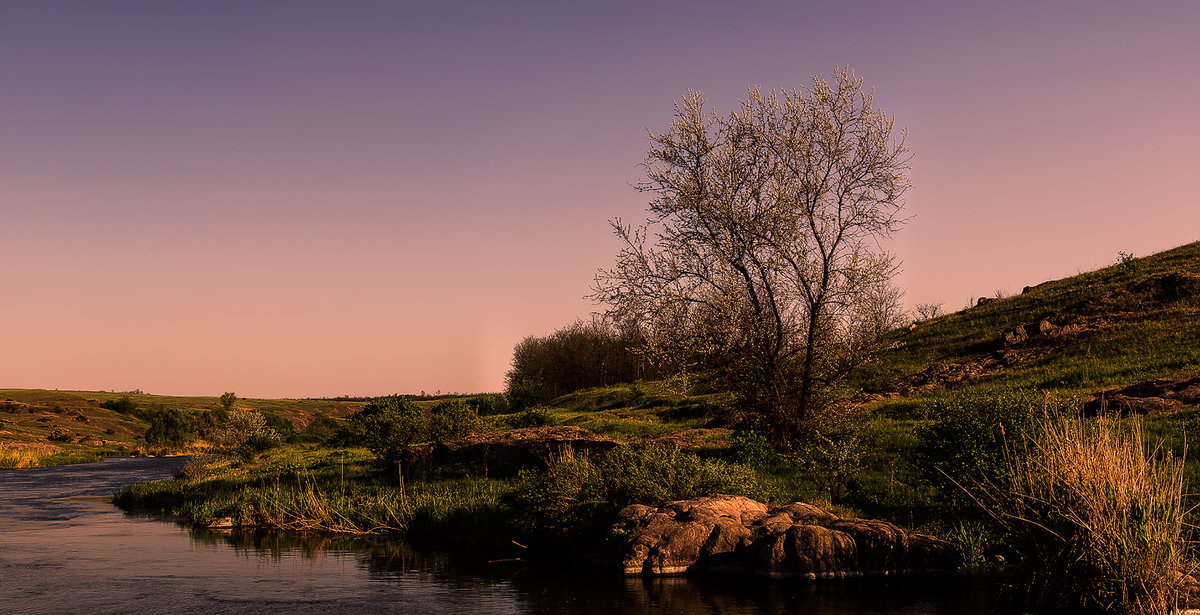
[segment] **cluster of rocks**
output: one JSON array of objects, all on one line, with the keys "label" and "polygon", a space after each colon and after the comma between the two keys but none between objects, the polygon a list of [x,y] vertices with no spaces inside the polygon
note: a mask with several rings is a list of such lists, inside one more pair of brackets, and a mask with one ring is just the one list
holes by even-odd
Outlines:
[{"label": "cluster of rocks", "polygon": [[631,505],[622,510],[611,534],[615,539],[610,551],[597,555],[595,563],[603,567],[618,568],[628,575],[670,575],[704,573],[749,574],[773,578],[836,579],[888,575],[954,573],[962,571],[962,558],[950,543],[930,536],[907,533],[893,524],[877,520],[843,519],[804,502],[771,508],[759,502],[740,496],[717,495],[695,499],[670,502],[658,507]]},{"label": "cluster of rocks", "polygon": [[1084,404],[1084,414],[1093,415],[1109,412],[1124,415],[1137,414],[1141,415],[1174,413],[1187,408],[1200,406],[1200,376],[1175,380],[1165,379],[1156,379],[1144,381],[1122,388],[1103,391],[1094,394],[1093,399]]},{"label": "cluster of rocks", "polygon": [[405,451],[401,461],[406,472],[419,468],[438,467],[446,476],[487,476],[499,478],[516,476],[521,470],[539,470],[547,468],[551,460],[567,451],[592,456],[603,456],[619,444],[616,440],[579,427],[565,426],[551,426],[515,429],[509,431],[475,434],[462,439],[444,443],[412,446]]},{"label": "cluster of rocks", "polygon": [[103,446],[105,442],[93,436],[87,435],[78,435],[71,431],[64,428],[59,427],[51,430],[46,439],[54,442],[73,443],[78,443],[91,446]]}]

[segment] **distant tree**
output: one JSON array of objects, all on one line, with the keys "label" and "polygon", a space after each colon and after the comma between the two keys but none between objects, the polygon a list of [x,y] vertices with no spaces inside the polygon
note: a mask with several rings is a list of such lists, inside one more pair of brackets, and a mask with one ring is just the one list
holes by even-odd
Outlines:
[{"label": "distant tree", "polygon": [[238,398],[236,394],[232,392],[226,392],[220,396],[220,403],[223,409],[227,412],[231,410],[233,406],[238,400]]},{"label": "distant tree", "polygon": [[641,323],[650,353],[681,370],[693,367],[710,371],[736,393],[749,418],[777,441],[788,441],[835,407],[839,382],[878,348],[874,343],[888,312],[868,304],[887,300],[897,261],[878,245],[899,229],[910,158],[903,131],[895,135],[893,118],[875,107],[873,95],[849,69],[837,68],[830,81],[814,76],[808,88],[765,93],[754,87],[737,110],[722,118],[707,108],[703,95],[690,91],[678,105],[668,131],[650,135],[651,147],[644,164],[648,177],[638,188],[653,195],[646,225],[634,228],[614,219],[613,229],[624,245],[613,268],[599,271],[592,297],[610,306],[607,315],[612,321]]},{"label": "distant tree", "polygon": [[532,336],[526,337],[513,348],[512,370],[507,373],[509,401],[515,411],[585,388],[617,384],[657,375],[652,366],[638,351],[643,339],[639,330],[634,326],[620,327],[597,317],[589,321],[577,321],[544,337]]},{"label": "distant tree", "polygon": [[916,308],[918,316],[921,320],[929,320],[943,315],[943,303],[926,303],[924,304],[919,304]]},{"label": "distant tree", "polygon": [[101,403],[100,407],[125,414],[134,414],[138,408],[137,404],[133,401],[129,395],[124,395],[116,400],[109,400]]},{"label": "distant tree", "polygon": [[189,421],[180,411],[173,409],[163,409],[152,415],[150,419],[150,425],[144,437],[147,443],[152,446],[183,447],[191,438]]}]

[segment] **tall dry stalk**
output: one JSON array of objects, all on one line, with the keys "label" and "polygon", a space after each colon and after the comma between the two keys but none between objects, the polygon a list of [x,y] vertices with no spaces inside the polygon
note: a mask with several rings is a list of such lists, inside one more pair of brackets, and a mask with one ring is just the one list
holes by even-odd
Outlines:
[{"label": "tall dry stalk", "polygon": [[1157,447],[1150,449],[1144,444],[1140,418],[1123,422],[1117,417],[1086,419],[1050,416],[1047,412],[1022,444],[1008,447],[1010,481],[990,497],[995,512],[1007,530],[1009,544],[1020,553],[1024,578],[1021,587],[1029,606],[1120,613],[1168,613],[1174,610],[1181,588],[1180,571],[1186,566],[1184,538],[1183,461]]}]

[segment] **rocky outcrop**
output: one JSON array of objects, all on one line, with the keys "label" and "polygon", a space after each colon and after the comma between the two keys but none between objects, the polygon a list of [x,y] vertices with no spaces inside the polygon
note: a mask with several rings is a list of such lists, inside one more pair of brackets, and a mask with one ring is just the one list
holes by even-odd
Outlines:
[{"label": "rocky outcrop", "polygon": [[1106,412],[1128,415],[1168,414],[1187,408],[1200,406],[1200,376],[1190,378],[1173,380],[1167,379],[1156,379],[1140,382],[1123,388],[1103,391],[1094,394],[1093,399],[1084,404],[1084,413],[1090,415],[1100,414]]},{"label": "rocky outcrop", "polygon": [[961,559],[951,544],[933,537],[907,533],[893,524],[877,520],[841,519],[812,505],[800,502],[770,509],[762,503],[739,496],[718,495],[689,500],[670,502],[656,508],[635,504],[620,511],[618,522],[613,526],[614,550],[597,558],[598,565],[620,567],[626,574],[663,575],[706,573],[752,574],[771,578],[836,579],[883,575],[956,572],[962,568]]},{"label": "rocky outcrop", "polygon": [[409,446],[401,460],[407,472],[420,467],[434,467],[449,476],[467,476],[513,477],[525,469],[546,469],[550,460],[568,450],[575,454],[604,455],[618,444],[615,440],[578,427],[554,426],[550,427],[523,428],[500,432],[477,434],[459,440],[433,445]]}]

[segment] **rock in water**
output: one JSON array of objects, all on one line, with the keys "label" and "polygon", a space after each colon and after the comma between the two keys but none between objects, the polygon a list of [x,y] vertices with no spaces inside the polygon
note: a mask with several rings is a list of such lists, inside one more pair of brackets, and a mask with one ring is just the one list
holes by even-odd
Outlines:
[{"label": "rock in water", "polygon": [[719,573],[752,574],[774,578],[831,579],[900,574],[925,574],[955,572],[962,570],[961,558],[951,544],[930,536],[907,533],[891,523],[876,520],[842,519],[807,503],[800,502],[769,509],[763,504],[741,496],[716,495],[697,499],[669,502],[657,508],[636,504],[621,510],[611,533],[616,550],[596,559],[599,565],[620,567],[626,574],[671,575],[690,573]]}]

